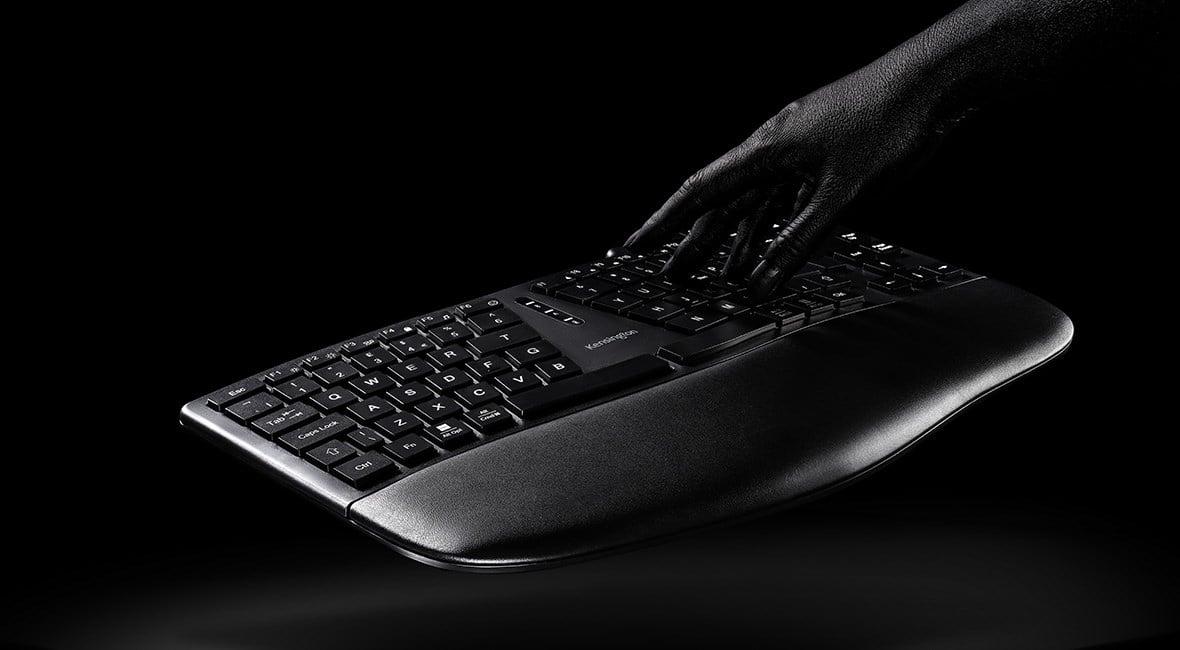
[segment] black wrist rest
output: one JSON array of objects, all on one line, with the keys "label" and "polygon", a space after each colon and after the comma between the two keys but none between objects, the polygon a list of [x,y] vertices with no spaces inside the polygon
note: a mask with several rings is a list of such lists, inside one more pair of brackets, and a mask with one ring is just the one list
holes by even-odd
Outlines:
[{"label": "black wrist rest", "polygon": [[857,477],[898,453],[975,399],[1064,351],[1072,338],[1073,324],[1061,311],[1031,294],[986,278],[828,321],[772,341],[709,368],[524,431],[458,455],[354,502],[349,518],[401,552],[440,566],[473,570],[518,570],[580,559],[787,505]]}]

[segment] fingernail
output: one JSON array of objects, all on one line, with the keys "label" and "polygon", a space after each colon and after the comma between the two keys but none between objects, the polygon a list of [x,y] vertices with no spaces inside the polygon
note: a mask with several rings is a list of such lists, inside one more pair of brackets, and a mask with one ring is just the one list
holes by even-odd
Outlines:
[{"label": "fingernail", "polygon": [[624,244],[623,248],[631,248],[634,244],[638,236],[638,231],[629,237]]}]

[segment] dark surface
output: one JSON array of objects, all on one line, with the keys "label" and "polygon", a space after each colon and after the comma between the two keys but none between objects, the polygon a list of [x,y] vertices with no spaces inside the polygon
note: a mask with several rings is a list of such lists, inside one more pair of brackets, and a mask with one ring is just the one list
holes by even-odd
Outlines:
[{"label": "dark surface", "polygon": [[67,169],[44,198],[74,225],[13,241],[45,255],[45,276],[24,267],[13,282],[38,368],[70,378],[71,399],[37,408],[26,428],[55,441],[53,463],[13,462],[6,471],[6,601],[0,638],[41,647],[215,647],[304,648],[334,646],[344,634],[353,648],[401,646],[413,640],[602,643],[717,642],[741,637],[814,647],[1083,647],[1174,632],[1178,578],[1174,515],[1171,328],[1160,307],[1172,301],[1175,124],[1165,92],[1138,84],[1134,69],[1113,86],[1081,83],[1075,92],[995,108],[964,127],[930,165],[853,220],[877,234],[1031,291],[1069,313],[1078,331],[1067,355],[982,402],[874,477],[801,509],[631,553],[533,575],[456,575],[417,565],[344,527],[175,425],[175,413],[186,400],[293,355],[600,254],[637,226],[685,176],[742,138],[786,102],[871,59],[945,10],[936,6],[910,14],[834,4],[822,14],[742,22],[742,47],[722,43],[732,28],[713,18],[706,30],[651,30],[584,37],[453,27],[441,37],[458,66],[386,34],[301,54],[305,38],[275,48],[252,29],[235,42],[163,33],[148,46],[116,45],[118,61],[75,56],[54,85],[77,83],[76,100],[60,104],[44,154]]}]

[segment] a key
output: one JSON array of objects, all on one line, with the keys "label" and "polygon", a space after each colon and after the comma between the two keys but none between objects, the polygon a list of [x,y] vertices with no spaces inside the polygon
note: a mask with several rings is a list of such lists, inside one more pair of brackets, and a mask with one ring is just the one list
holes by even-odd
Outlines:
[{"label": "a key", "polygon": [[418,428],[422,426],[422,421],[415,415],[408,413],[398,413],[378,420],[375,424],[376,427],[387,434],[392,438],[395,438]]},{"label": "a key", "polygon": [[819,285],[821,289],[833,289],[848,286],[851,281],[847,276],[830,272],[822,272],[808,275],[806,279]]},{"label": "a key", "polygon": [[479,359],[468,362],[465,367],[479,379],[486,379],[494,376],[498,374],[512,370],[512,367],[501,357],[497,355],[490,355]]},{"label": "a key", "polygon": [[542,279],[535,282],[530,287],[533,292],[549,295],[553,295],[556,290],[574,281],[564,274],[557,274]]},{"label": "a key", "polygon": [[419,404],[414,407],[417,412],[430,421],[438,421],[455,415],[462,412],[460,405],[452,399],[445,397],[437,397]]},{"label": "a key", "polygon": [[471,329],[459,323],[449,323],[431,329],[428,333],[430,337],[440,346],[444,346],[462,341],[472,337],[473,333]]},{"label": "a key", "polygon": [[645,300],[653,299],[661,296],[666,295],[667,291],[649,282],[645,282],[640,284],[622,288],[621,292],[633,295]]},{"label": "a key", "polygon": [[472,385],[461,388],[455,392],[455,397],[464,404],[469,407],[477,406],[501,397],[500,393],[490,385],[484,382],[480,382]]},{"label": "a key", "polygon": [[542,361],[536,365],[536,371],[545,380],[550,383],[580,374],[580,368],[566,357],[559,357],[551,360]]},{"label": "a key", "polygon": [[379,394],[397,385],[386,373],[375,372],[350,381],[349,385],[359,393],[366,396]]},{"label": "a key", "polygon": [[621,292],[614,292],[595,299],[590,303],[592,307],[613,313],[620,314],[642,303],[642,299],[636,296]]},{"label": "a key", "polygon": [[512,427],[516,422],[502,406],[493,403],[473,408],[465,414],[466,419],[484,433],[491,433]]},{"label": "a key", "polygon": [[682,292],[662,297],[663,301],[685,308],[691,308],[706,302],[706,298],[699,294],[689,291]]},{"label": "a key", "polygon": [[788,301],[790,305],[806,312],[808,317],[813,320],[830,313],[836,309],[834,304],[822,298],[817,294],[806,296],[798,296]]},{"label": "a key", "polygon": [[493,353],[527,342],[540,338],[539,334],[526,325],[518,325],[503,331],[474,338],[467,342],[468,346],[481,356]]},{"label": "a key", "polygon": [[554,292],[554,296],[580,304],[588,303],[600,295],[614,290],[615,284],[593,278],[589,278],[568,284]]},{"label": "a key", "polygon": [[891,259],[899,256],[901,252],[895,245],[882,242],[876,242],[866,247],[879,259]]},{"label": "a key", "polygon": [[920,267],[922,271],[932,273],[940,280],[944,281],[956,278],[961,275],[962,271],[960,268],[947,264],[942,264],[932,263],[928,265],[924,264]]},{"label": "a key", "polygon": [[662,346],[659,351],[659,356],[686,365],[691,365],[717,356],[726,351],[747,343],[772,336],[778,328],[775,320],[751,313],[686,339]]},{"label": "a key", "polygon": [[842,261],[857,265],[863,264],[873,258],[867,251],[857,248],[834,252],[834,257]]},{"label": "a key", "polygon": [[382,329],[379,333],[380,338],[388,342],[407,337],[417,334],[416,330],[411,324],[404,323]]},{"label": "a key", "polygon": [[866,262],[865,268],[874,272],[888,276],[898,272],[901,270],[899,266],[892,262],[884,260]]},{"label": "a key", "polygon": [[394,376],[401,382],[408,382],[423,378],[435,372],[434,368],[429,365],[426,361],[420,360],[410,360],[387,367],[386,371]]},{"label": "a key", "polygon": [[344,433],[356,427],[356,423],[351,419],[342,415],[331,415],[278,437],[278,441],[280,445],[297,454],[301,454],[328,439]]},{"label": "a key", "polygon": [[306,424],[319,416],[318,412],[308,406],[300,405],[295,405],[271,413],[253,421],[251,426],[269,439],[273,439],[284,432],[296,427]]},{"label": "a key", "polygon": [[331,441],[307,452],[306,457],[309,461],[323,469],[328,469],[358,455],[359,450],[347,442],[341,441]]},{"label": "a key", "polygon": [[889,293],[895,294],[908,292],[910,288],[910,284],[907,280],[888,277],[868,281],[868,286],[875,289]]},{"label": "a key", "polygon": [[397,474],[399,470],[390,458],[376,451],[370,451],[355,457],[333,468],[332,472],[357,489],[365,489]]},{"label": "a key", "polygon": [[265,394],[261,394],[238,402],[226,408],[225,412],[234,419],[243,423],[275,410],[283,406],[283,402],[276,396]]},{"label": "a key", "polygon": [[339,360],[340,356],[338,352],[331,350],[325,350],[307,356],[302,359],[301,364],[306,368],[313,370],[322,366]]},{"label": "a key", "polygon": [[434,396],[430,390],[423,384],[415,382],[411,382],[396,388],[390,389],[387,394],[398,406],[404,409],[419,403]]},{"label": "a key", "polygon": [[665,326],[671,329],[687,333],[699,332],[719,324],[728,319],[727,315],[705,308],[700,308],[689,311],[684,314],[671,319],[666,322]]},{"label": "a key", "polygon": [[322,383],[329,386],[344,382],[353,378],[359,375],[358,371],[346,362],[339,361],[320,368],[313,372],[313,376]]},{"label": "a key", "polygon": [[313,380],[305,376],[300,376],[290,381],[275,384],[272,388],[276,393],[288,401],[292,401],[318,393],[321,389],[319,385]]},{"label": "a key", "polygon": [[509,394],[513,394],[525,391],[541,385],[540,381],[533,373],[526,370],[519,370],[501,375],[495,378],[495,383],[505,392]]},{"label": "a key", "polygon": [[361,427],[347,434],[346,438],[348,442],[358,449],[366,451],[379,447],[387,442],[385,438],[372,429]]},{"label": "a key", "polygon": [[465,319],[478,314],[496,309],[502,306],[502,302],[498,299],[494,298],[481,298],[483,299],[459,304],[455,309]]},{"label": "a key", "polygon": [[313,405],[323,412],[330,412],[348,405],[358,400],[358,396],[350,390],[341,388],[333,388],[324,391],[313,396],[310,400]]},{"label": "a key", "polygon": [[640,320],[657,324],[669,319],[685,311],[683,307],[671,303],[659,302],[654,302],[634,308],[628,312],[628,316]]},{"label": "a key", "polygon": [[450,419],[426,426],[424,432],[428,438],[440,446],[449,449],[455,448],[474,440],[474,432],[471,426],[460,422],[456,419]]},{"label": "a key", "polygon": [[835,304],[838,309],[842,311],[847,311],[864,303],[864,296],[859,292],[849,288],[841,288],[839,289],[831,289],[817,293],[816,295],[830,301]]},{"label": "a key", "polygon": [[367,372],[375,370],[385,365],[396,362],[397,359],[391,351],[378,347],[358,353],[352,354],[352,363],[357,366],[362,370]]},{"label": "a key", "polygon": [[426,377],[426,383],[440,393],[452,390],[466,385],[472,383],[472,379],[465,373],[460,370],[454,369],[448,369]]},{"label": "a key", "polygon": [[777,326],[786,328],[804,325],[807,314],[806,311],[794,306],[789,302],[789,298],[781,298],[759,307],[756,313],[774,320]]},{"label": "a key", "polygon": [[788,291],[792,293],[807,293],[819,290],[821,287],[820,285],[807,279],[801,278],[795,278],[786,285]]},{"label": "a key", "polygon": [[388,345],[402,358],[412,357],[434,349],[434,347],[426,337],[420,334],[413,334],[390,340]]},{"label": "a key", "polygon": [[924,271],[909,269],[911,270],[905,270],[899,273],[898,277],[909,281],[911,285],[923,287],[937,284],[938,278],[935,274]]},{"label": "a key", "polygon": [[423,330],[427,330],[454,321],[454,316],[449,311],[443,310],[420,317],[415,322],[416,326]]},{"label": "a key", "polygon": [[239,383],[221,390],[209,396],[206,403],[211,407],[220,410],[224,408],[228,405],[260,391],[264,388],[263,382],[256,378],[250,378]]},{"label": "a key", "polygon": [[598,273],[595,278],[619,285],[629,285],[638,282],[643,276],[624,270],[618,269],[614,269]]},{"label": "a key", "polygon": [[460,346],[455,344],[440,349],[427,354],[427,358],[438,367],[444,368],[463,363],[473,358],[470,352]]},{"label": "a key", "polygon": [[709,304],[710,308],[720,313],[726,314],[730,316],[734,316],[742,314],[749,310],[749,307],[740,303],[725,299],[716,300]]},{"label": "a key", "polygon": [[505,352],[505,356],[511,361],[518,366],[522,366],[560,355],[560,352],[552,345],[544,341],[537,341],[510,349]]},{"label": "a key", "polygon": [[666,362],[649,355],[643,355],[556,383],[518,394],[510,395],[507,399],[509,408],[526,418],[534,417],[578,403],[583,402],[597,395],[613,391],[661,375],[671,370]]},{"label": "a key", "polygon": [[384,451],[392,456],[404,465],[413,466],[432,458],[437,454],[436,450],[424,439],[420,435],[411,434],[396,439],[385,446]]},{"label": "a key", "polygon": [[369,422],[377,419],[394,412],[396,410],[390,402],[380,397],[371,397],[356,404],[349,406],[347,410],[355,417],[362,422]]},{"label": "a key", "polygon": [[287,381],[299,376],[303,376],[303,371],[299,365],[290,365],[269,372],[262,376],[262,380],[268,384],[272,384],[282,381]]},{"label": "a key", "polygon": [[483,335],[514,325],[520,322],[520,318],[515,313],[505,309],[500,309],[494,311],[476,315],[468,320],[468,324],[475,333]]},{"label": "a key", "polygon": [[348,341],[340,345],[338,349],[341,354],[353,355],[378,345],[376,338],[370,337],[365,337]]}]

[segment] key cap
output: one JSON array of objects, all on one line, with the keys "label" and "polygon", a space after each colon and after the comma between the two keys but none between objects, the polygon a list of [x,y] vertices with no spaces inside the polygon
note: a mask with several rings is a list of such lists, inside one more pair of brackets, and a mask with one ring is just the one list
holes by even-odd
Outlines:
[{"label": "key cap", "polygon": [[303,372],[299,365],[291,365],[274,370],[263,375],[262,380],[268,384],[273,384],[277,382],[293,379],[299,376],[303,376]]},{"label": "key cap", "polygon": [[716,283],[712,283],[695,287],[693,292],[698,294],[710,300],[716,300],[730,295],[733,291],[729,288]]},{"label": "key cap", "polygon": [[431,329],[428,334],[438,345],[443,346],[462,341],[473,337],[474,335],[471,329],[459,323],[449,323]]},{"label": "key cap", "polygon": [[435,456],[437,452],[425,439],[415,434],[410,434],[394,440],[384,447],[384,451],[395,458],[404,465],[413,466],[425,461]]},{"label": "key cap", "polygon": [[900,267],[892,262],[883,260],[878,260],[865,263],[865,268],[874,272],[888,276],[889,276],[901,270]]},{"label": "key cap", "polygon": [[388,401],[379,397],[371,397],[356,404],[349,406],[347,410],[355,417],[362,422],[369,422],[396,411],[393,405]]},{"label": "key cap", "polygon": [[855,232],[849,231],[836,236],[837,242],[842,245],[851,245],[868,244],[868,238]]},{"label": "key cap", "polygon": [[474,425],[481,431],[486,434],[512,427],[515,423],[514,419],[498,404],[493,403],[472,409],[465,414],[466,419]]},{"label": "key cap", "polygon": [[250,378],[221,390],[211,395],[207,399],[207,404],[214,409],[221,410],[230,404],[260,391],[264,388],[263,382],[256,378]]},{"label": "key cap", "polygon": [[490,355],[480,359],[471,361],[466,364],[466,368],[479,379],[486,379],[494,376],[498,374],[512,370],[512,367],[501,357],[497,355]]},{"label": "key cap", "polygon": [[420,360],[410,360],[401,363],[392,365],[386,368],[386,371],[396,377],[398,381],[403,382],[415,381],[434,373],[435,369],[429,365],[426,361]]},{"label": "key cap", "polygon": [[442,422],[426,426],[424,431],[428,438],[440,446],[449,449],[453,449],[475,440],[474,432],[471,426],[460,422],[456,419],[448,419]]},{"label": "key cap", "polygon": [[276,436],[295,427],[303,425],[313,420],[319,416],[318,412],[308,406],[300,405],[294,405],[269,414],[253,421],[251,426],[266,437],[273,440]]},{"label": "key cap", "polygon": [[846,311],[864,304],[864,296],[860,292],[847,288],[840,289],[832,289],[815,294],[834,303],[840,311]]},{"label": "key cap", "polygon": [[370,451],[355,457],[344,463],[333,468],[332,473],[343,479],[355,488],[360,489],[365,489],[383,481],[397,474],[398,469],[391,459],[378,452]]},{"label": "key cap", "polygon": [[358,450],[346,441],[331,441],[309,451],[306,455],[307,459],[322,469],[328,469],[345,461],[359,454]]},{"label": "key cap", "polygon": [[675,316],[685,311],[683,307],[669,303],[661,302],[654,302],[633,309],[628,312],[628,316],[643,321],[658,324]]},{"label": "key cap", "polygon": [[434,396],[430,390],[423,384],[415,382],[411,382],[396,388],[390,389],[387,393],[392,401],[400,407],[404,409],[419,403]]},{"label": "key cap", "polygon": [[687,333],[696,333],[717,325],[728,319],[727,315],[705,308],[698,308],[671,319],[666,322],[665,326],[671,329]]},{"label": "key cap", "polygon": [[787,328],[804,324],[806,317],[806,311],[790,304],[790,298],[780,298],[764,305],[757,310],[756,314],[773,319],[777,326]]},{"label": "key cap", "polygon": [[901,293],[907,293],[910,288],[910,284],[907,280],[887,277],[869,281],[868,286],[885,292],[894,294]]},{"label": "key cap", "polygon": [[347,434],[346,438],[348,442],[358,449],[366,451],[379,447],[387,442],[385,438],[372,429],[361,427]]},{"label": "key cap", "polygon": [[523,417],[530,418],[588,400],[597,395],[613,391],[669,372],[670,368],[666,362],[649,355],[644,355],[571,378],[567,380],[508,397],[508,407]]},{"label": "key cap", "polygon": [[493,310],[502,306],[502,302],[498,299],[494,298],[483,298],[479,300],[463,303],[454,308],[463,318],[467,319],[474,315]]},{"label": "key cap", "polygon": [[709,304],[710,309],[731,316],[736,316],[749,311],[749,307],[740,303],[725,299],[716,300]]},{"label": "key cap", "polygon": [[301,363],[305,368],[313,370],[327,364],[340,360],[340,354],[332,350],[326,350],[306,356],[302,359]]},{"label": "key cap", "polygon": [[356,423],[345,415],[331,415],[278,437],[278,441],[280,445],[297,454],[301,454],[328,439],[344,433],[356,427]]},{"label": "key cap", "polygon": [[797,278],[790,281],[787,285],[787,291],[798,294],[811,292],[819,290],[821,287],[819,284],[803,278]]},{"label": "key cap", "polygon": [[313,405],[323,412],[330,412],[348,405],[358,400],[358,397],[351,390],[340,388],[333,388],[315,395],[310,400]]},{"label": "key cap", "polygon": [[354,339],[346,342],[340,345],[338,349],[341,354],[354,355],[377,345],[377,338],[369,337]]},{"label": "key cap", "polygon": [[483,382],[479,382],[469,386],[461,388],[455,392],[455,397],[464,404],[469,407],[477,406],[493,400],[499,399],[501,396],[499,392],[489,384]]},{"label": "key cap", "polygon": [[776,332],[778,324],[775,320],[755,314],[749,314],[737,318],[721,325],[688,338],[662,346],[659,350],[659,356],[685,365],[691,365],[717,356],[744,344],[761,339],[768,339]]},{"label": "key cap", "polygon": [[379,394],[397,385],[390,376],[381,372],[375,372],[353,380],[348,384],[359,393],[363,395],[368,396]]},{"label": "key cap", "polygon": [[832,289],[844,287],[849,285],[851,281],[847,276],[835,273],[829,271],[808,275],[806,279],[819,285],[821,289]]},{"label": "key cap", "polygon": [[402,323],[397,325],[392,326],[382,329],[379,333],[380,338],[388,342],[417,334],[416,330],[410,323]]},{"label": "key cap", "polygon": [[581,369],[566,357],[559,357],[555,359],[543,361],[536,365],[536,371],[545,380],[550,383],[580,374]]},{"label": "key cap", "polygon": [[910,269],[902,272],[897,276],[910,282],[912,286],[925,287],[937,284],[938,279],[935,274],[924,271],[918,271]]},{"label": "key cap", "polygon": [[389,341],[390,348],[394,350],[396,354],[404,359],[418,355],[434,349],[434,347],[426,337],[420,334],[413,334],[406,336],[397,338]]},{"label": "key cap", "polygon": [[482,356],[497,352],[514,346],[540,338],[539,334],[526,325],[518,325],[500,332],[477,337],[467,342],[468,346]]},{"label": "key cap", "polygon": [[537,341],[510,349],[505,352],[505,357],[518,366],[528,365],[539,361],[561,355],[560,352],[552,345],[544,341]]},{"label": "key cap", "polygon": [[629,271],[616,269],[599,272],[594,278],[602,280],[618,285],[629,285],[640,281],[641,278],[647,276],[641,276]]},{"label": "key cap", "polygon": [[415,322],[416,326],[423,330],[427,330],[454,321],[454,317],[449,311],[443,310],[420,317]]},{"label": "key cap", "polygon": [[358,353],[354,353],[352,357],[352,363],[363,371],[368,372],[375,370],[385,365],[396,362],[397,360],[392,351],[377,347]]},{"label": "key cap", "polygon": [[432,375],[426,378],[426,383],[440,393],[452,390],[466,385],[472,383],[472,378],[460,370],[454,369],[449,369]]},{"label": "key cap", "polygon": [[437,397],[419,404],[414,407],[416,411],[428,420],[433,421],[441,420],[455,415],[462,412],[460,405],[452,399],[445,397]]},{"label": "key cap", "polygon": [[526,370],[519,370],[501,375],[495,378],[494,382],[501,390],[508,394],[519,393],[536,387],[541,385],[540,381],[533,373]]},{"label": "key cap", "polygon": [[444,368],[463,363],[473,358],[470,352],[456,344],[445,347],[427,354],[427,358],[438,367]]},{"label": "key cap", "polygon": [[566,300],[580,304],[584,304],[589,302],[600,295],[614,290],[615,284],[592,278],[588,278],[567,285],[557,290],[553,295]]},{"label": "key cap", "polygon": [[313,372],[313,376],[322,383],[329,386],[337,384],[353,378],[361,374],[345,361],[339,361],[320,368]]},{"label": "key cap", "polygon": [[842,251],[838,251],[834,253],[834,257],[838,259],[852,264],[859,265],[873,258],[867,251],[857,248],[858,249],[850,249]]},{"label": "key cap", "polygon": [[557,274],[555,275],[546,277],[533,283],[530,288],[534,292],[548,295],[552,295],[560,288],[572,282],[572,279],[563,274]]},{"label": "key cap", "polygon": [[788,301],[790,305],[806,312],[809,319],[816,319],[830,313],[834,312],[835,308],[834,304],[814,294],[809,296],[798,296]]},{"label": "key cap", "polygon": [[891,259],[899,256],[901,252],[898,248],[891,244],[881,242],[877,242],[866,247],[879,259]]},{"label": "key cap", "polygon": [[924,264],[920,266],[921,270],[934,274],[940,280],[944,281],[956,278],[960,276],[962,272],[961,268],[946,264],[940,264],[932,263],[928,265]]},{"label": "key cap", "polygon": [[265,394],[261,394],[238,402],[226,408],[225,412],[234,419],[243,423],[275,410],[283,406],[283,402],[276,396]]},{"label": "key cap", "polygon": [[388,416],[377,421],[375,425],[378,429],[388,434],[391,438],[395,438],[418,428],[422,426],[422,421],[416,416],[412,414],[403,412]]},{"label": "key cap", "polygon": [[642,262],[625,267],[626,271],[637,275],[640,277],[648,277],[657,276],[662,270],[662,265],[648,262]]},{"label": "key cap", "polygon": [[666,295],[667,291],[649,282],[645,282],[638,285],[621,288],[621,291],[636,296],[645,300],[653,299],[661,296]]},{"label": "key cap", "polygon": [[663,301],[685,308],[689,308],[697,306],[707,301],[702,295],[689,291],[682,292],[662,297]]},{"label": "key cap", "polygon": [[475,333],[483,335],[514,325],[520,322],[520,318],[514,313],[506,309],[501,309],[490,312],[480,314],[468,319],[468,324]]},{"label": "key cap", "polygon": [[300,376],[290,381],[276,384],[272,387],[275,392],[289,402],[318,393],[321,389],[319,385],[313,380],[305,376]]},{"label": "key cap", "polygon": [[615,292],[600,297],[594,300],[590,303],[592,307],[617,314],[621,314],[634,307],[642,303],[642,299],[636,296],[621,292]]}]

